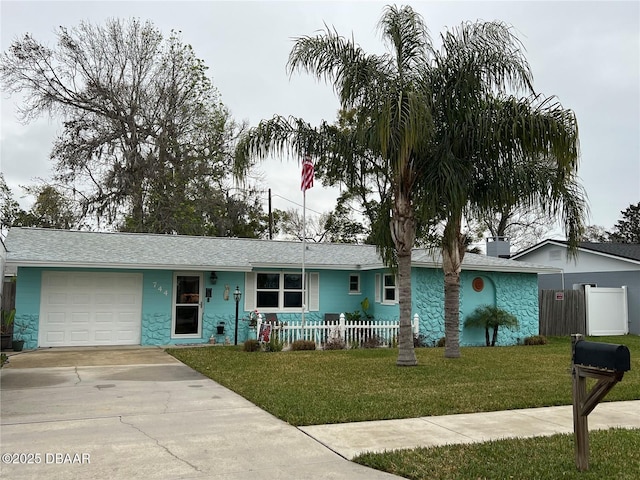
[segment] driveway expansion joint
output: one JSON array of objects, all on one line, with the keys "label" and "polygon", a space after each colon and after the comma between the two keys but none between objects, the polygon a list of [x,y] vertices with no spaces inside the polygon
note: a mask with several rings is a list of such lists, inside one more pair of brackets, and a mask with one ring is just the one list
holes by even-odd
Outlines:
[{"label": "driveway expansion joint", "polygon": [[171,456],[177,460],[187,465],[196,471],[200,473],[207,473],[199,468],[195,465],[180,457],[171,451],[168,447],[164,445],[157,439],[150,435],[146,432],[132,423],[125,422],[122,415],[118,416],[120,422],[125,425],[129,426],[141,433],[156,443],[156,445],[163,449],[165,451]]}]

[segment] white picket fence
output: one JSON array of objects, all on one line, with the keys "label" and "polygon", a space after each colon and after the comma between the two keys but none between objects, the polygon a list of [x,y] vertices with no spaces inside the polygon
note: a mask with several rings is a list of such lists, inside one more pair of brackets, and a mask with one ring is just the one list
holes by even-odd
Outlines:
[{"label": "white picket fence", "polygon": [[[279,340],[287,347],[297,340],[307,340],[314,341],[317,346],[323,346],[330,342],[343,342],[346,347],[361,346],[368,344],[389,347],[394,345],[397,341],[399,329],[399,320],[387,321],[364,320],[348,322],[343,312],[337,321],[326,321],[322,320],[314,321],[307,320],[304,325],[300,324],[277,324],[271,325],[271,333],[277,331]],[[419,317],[415,313],[412,323],[413,332],[417,335],[419,327]],[[264,322],[260,313],[257,320],[257,332],[261,332],[261,327]],[[258,335],[258,340],[266,340],[263,338]]]}]

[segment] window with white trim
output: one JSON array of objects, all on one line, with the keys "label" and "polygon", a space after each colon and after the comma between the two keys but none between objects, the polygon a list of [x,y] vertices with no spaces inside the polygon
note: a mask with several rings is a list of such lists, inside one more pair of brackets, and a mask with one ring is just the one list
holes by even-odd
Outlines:
[{"label": "window with white trim", "polygon": [[263,310],[275,310],[298,309],[302,308],[302,275],[298,273],[270,272],[256,273],[256,308]]},{"label": "window with white trim", "polygon": [[382,291],[382,303],[397,303],[397,297],[398,299],[396,281],[395,275],[391,274],[383,274]]},{"label": "window with white trim", "polygon": [[360,275],[358,274],[350,274],[349,277],[349,294],[359,294],[360,292]]}]

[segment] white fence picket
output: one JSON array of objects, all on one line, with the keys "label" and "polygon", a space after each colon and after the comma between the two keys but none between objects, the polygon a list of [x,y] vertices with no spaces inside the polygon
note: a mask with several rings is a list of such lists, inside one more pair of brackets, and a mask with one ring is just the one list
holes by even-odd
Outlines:
[{"label": "white fence picket", "polygon": [[[399,325],[398,321],[388,321],[363,320],[352,322],[346,322],[344,314],[340,314],[339,321],[307,320],[304,326],[300,324],[287,324],[276,326],[274,330],[278,332],[279,339],[283,342],[285,346],[289,346],[297,340],[307,340],[312,341],[319,345],[323,345],[332,340],[342,340],[347,347],[362,346],[366,343],[389,347],[394,345],[398,337]],[[418,318],[417,313],[414,317],[414,330],[418,324]]]}]

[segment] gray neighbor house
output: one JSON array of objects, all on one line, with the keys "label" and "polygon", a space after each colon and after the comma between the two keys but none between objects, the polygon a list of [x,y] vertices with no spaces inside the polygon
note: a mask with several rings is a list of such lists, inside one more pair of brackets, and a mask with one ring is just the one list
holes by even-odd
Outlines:
[{"label": "gray neighbor house", "polygon": [[577,258],[570,258],[567,254],[568,250],[566,241],[556,240],[546,240],[512,256],[512,260],[541,264],[561,269],[561,273],[539,273],[538,278],[539,290],[564,290],[580,288],[584,285],[609,288],[626,287],[629,329],[629,333],[640,335],[640,244],[579,242]]}]

